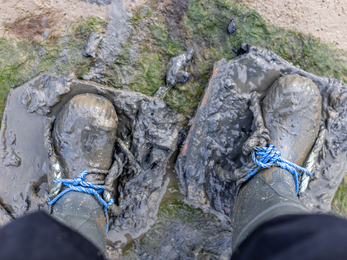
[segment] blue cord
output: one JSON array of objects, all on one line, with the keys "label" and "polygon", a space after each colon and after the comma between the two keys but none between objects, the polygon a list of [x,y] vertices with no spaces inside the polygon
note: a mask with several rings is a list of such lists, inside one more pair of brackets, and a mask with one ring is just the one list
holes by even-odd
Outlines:
[{"label": "blue cord", "polygon": [[114,199],[112,198],[108,203],[99,195],[106,189],[104,186],[95,184],[90,182],[85,182],[85,175],[89,172],[85,171],[78,175],[78,178],[68,179],[56,179],[55,178],[54,183],[61,183],[64,185],[68,186],[69,188],[65,190],[58,194],[55,198],[51,199],[47,199],[48,204],[50,207],[60,198],[65,194],[68,192],[73,191],[82,192],[90,194],[95,195],[98,200],[103,204],[106,218],[107,219],[106,228],[106,232],[108,232],[108,217],[107,213],[108,207],[114,203]]},{"label": "blue cord", "polygon": [[[265,147],[255,147],[255,149],[252,153],[252,158],[255,164],[259,167],[265,168],[269,168],[275,163],[283,169],[287,170],[294,175],[296,190],[296,194],[298,194],[299,185],[298,176],[301,176],[303,172],[312,177],[312,173],[305,168],[301,167],[282,158],[281,159],[281,154],[274,145],[269,144]],[[246,177],[246,181],[256,174],[259,168],[249,169],[250,174]],[[260,157],[258,161],[257,157]]]}]

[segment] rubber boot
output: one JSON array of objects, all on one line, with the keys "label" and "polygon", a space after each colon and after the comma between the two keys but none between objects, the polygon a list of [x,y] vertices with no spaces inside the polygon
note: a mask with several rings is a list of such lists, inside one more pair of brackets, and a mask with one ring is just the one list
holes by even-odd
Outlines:
[{"label": "rubber boot", "polygon": [[[321,97],[317,86],[309,79],[308,79],[295,74],[283,76],[270,87],[269,91],[263,101],[262,109],[265,125],[270,131],[271,144],[274,144],[281,153],[281,157],[298,165],[302,166],[312,147],[318,134],[321,116]],[[233,250],[237,249],[238,245],[260,225],[265,222],[277,216],[289,214],[305,214],[310,213],[297,197],[294,178],[292,174],[287,171],[275,166],[265,170],[261,170],[242,187],[236,199],[234,207],[232,220],[233,224],[233,239],[232,244]]]},{"label": "rubber boot", "polygon": [[106,245],[106,219],[103,205],[96,199],[94,195],[80,192],[70,191],[64,195],[53,205],[52,216],[63,223],[81,234],[91,242],[105,255]]}]

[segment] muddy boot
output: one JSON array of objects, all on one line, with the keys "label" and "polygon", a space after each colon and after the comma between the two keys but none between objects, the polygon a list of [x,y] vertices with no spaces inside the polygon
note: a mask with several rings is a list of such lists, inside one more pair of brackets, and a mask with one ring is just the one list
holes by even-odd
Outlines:
[{"label": "muddy boot", "polygon": [[104,254],[106,249],[106,217],[104,205],[111,206],[113,202],[111,191],[115,179],[118,175],[119,163],[114,158],[114,154],[118,119],[115,109],[110,101],[104,97],[92,94],[82,94],[74,97],[66,103],[55,121],[46,123],[46,145],[49,156],[49,167],[48,181],[51,185],[50,199],[49,203],[52,207],[52,216],[62,222],[88,239]]},{"label": "muddy boot", "polygon": [[[318,134],[321,116],[321,97],[317,86],[309,79],[294,74],[282,77],[273,84],[263,101],[262,112],[266,126],[270,131],[271,143],[276,146],[282,158],[298,165],[302,166],[313,145]],[[243,185],[236,199],[232,218],[234,231],[232,246],[234,251],[240,244],[253,230],[266,221],[278,216],[288,214],[305,214],[310,213],[297,197],[295,183],[293,175],[286,170],[279,168],[275,163],[274,166],[265,170],[258,170],[258,173]]]}]

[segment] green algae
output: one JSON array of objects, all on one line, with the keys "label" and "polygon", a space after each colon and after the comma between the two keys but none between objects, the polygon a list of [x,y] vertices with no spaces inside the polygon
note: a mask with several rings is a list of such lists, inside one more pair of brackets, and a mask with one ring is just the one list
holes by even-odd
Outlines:
[{"label": "green algae", "polygon": [[131,84],[130,90],[134,91],[138,91],[147,95],[153,95],[157,89],[152,86],[160,86],[160,85],[165,74],[163,71],[164,68],[162,60],[159,54],[151,52],[147,52],[140,56],[138,64],[138,69],[141,71],[134,77],[134,84]]},{"label": "green algae", "polygon": [[89,18],[80,18],[75,21],[72,25],[71,27],[71,31],[74,35],[74,37],[82,40],[86,40],[88,36],[91,32],[95,32],[104,33],[106,28],[107,22],[98,17],[92,16],[87,17]]},{"label": "green algae", "polygon": [[335,194],[334,199],[332,202],[332,208],[331,213],[338,216],[342,217],[347,218],[347,175],[346,175],[340,185],[336,193]]}]

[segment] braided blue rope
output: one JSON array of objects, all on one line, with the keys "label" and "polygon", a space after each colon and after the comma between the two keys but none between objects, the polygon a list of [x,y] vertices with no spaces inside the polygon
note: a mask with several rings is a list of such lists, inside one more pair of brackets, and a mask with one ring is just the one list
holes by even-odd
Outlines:
[{"label": "braided blue rope", "polygon": [[[299,184],[298,177],[305,173],[311,177],[312,177],[312,173],[305,168],[301,167],[282,158],[281,159],[281,154],[273,144],[269,144],[265,147],[255,147],[255,149],[252,153],[252,158],[254,162],[258,167],[256,169],[249,169],[250,174],[246,177],[246,181],[257,173],[259,167],[265,168],[269,168],[275,163],[283,169],[287,170],[294,175],[296,190],[296,194],[298,194]],[[259,159],[256,158],[259,157]]]},{"label": "braided blue rope", "polygon": [[64,185],[69,187],[70,188],[66,189],[60,193],[55,197],[52,199],[47,199],[48,204],[50,207],[60,198],[65,194],[68,192],[73,191],[82,192],[90,194],[95,195],[99,202],[103,204],[106,218],[107,219],[106,228],[106,232],[108,232],[108,217],[107,213],[108,207],[114,203],[114,199],[112,198],[108,203],[99,195],[106,189],[104,186],[95,184],[90,182],[85,182],[85,175],[89,172],[85,171],[78,175],[78,178],[68,179],[56,179],[55,178],[54,183],[61,183]]}]

